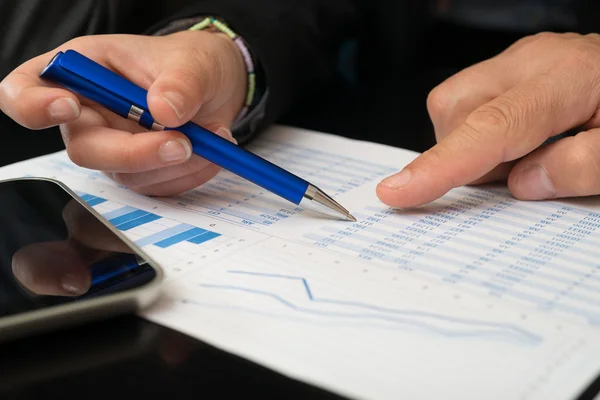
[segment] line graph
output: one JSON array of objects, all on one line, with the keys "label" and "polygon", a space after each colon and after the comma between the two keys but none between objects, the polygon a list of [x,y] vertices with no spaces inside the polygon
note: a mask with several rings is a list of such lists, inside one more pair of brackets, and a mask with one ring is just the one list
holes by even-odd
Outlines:
[{"label": "line graph", "polygon": [[[374,320],[391,324],[397,327],[406,326],[426,330],[433,333],[447,337],[462,338],[474,337],[485,338],[500,338],[514,340],[522,344],[535,345],[543,341],[541,336],[521,328],[515,324],[484,321],[415,310],[399,309],[354,301],[332,299],[316,296],[306,278],[299,276],[238,270],[229,270],[226,274],[254,277],[266,280],[285,280],[298,283],[305,301],[308,300],[309,306],[302,305],[302,300],[296,301],[290,300],[291,294],[281,295],[273,291],[232,284],[198,283],[201,288],[250,294],[265,299],[269,299],[295,312],[310,315],[328,318],[330,323],[332,319],[342,320],[347,319],[362,321]],[[321,306],[332,307],[335,309],[316,308]],[[257,311],[262,313],[266,310],[261,309]]]}]

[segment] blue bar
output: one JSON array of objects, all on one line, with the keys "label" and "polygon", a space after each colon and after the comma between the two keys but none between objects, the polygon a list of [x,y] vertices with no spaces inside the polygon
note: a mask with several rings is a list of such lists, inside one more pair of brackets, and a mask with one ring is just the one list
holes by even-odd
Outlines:
[{"label": "blue bar", "polygon": [[126,214],[137,210],[138,209],[128,206],[126,206],[119,209],[114,210],[103,214],[103,217],[109,220]]},{"label": "blue bar", "polygon": [[181,242],[198,235],[204,232],[204,230],[197,228],[193,228],[173,236],[167,238],[161,241],[154,243],[157,247],[166,248]]},{"label": "blue bar", "polygon": [[146,211],[141,210],[137,210],[135,211],[134,211],[118,217],[110,219],[109,222],[116,226],[118,226],[122,224],[133,220],[148,214],[150,214]]},{"label": "blue bar", "polygon": [[95,196],[88,194],[83,194],[79,197],[83,198],[81,199],[87,202],[90,200],[95,198],[97,196]]},{"label": "blue bar", "polygon": [[193,226],[185,224],[180,224],[156,233],[141,239],[140,239],[134,243],[141,247],[151,244],[153,244],[170,237],[193,228]]},{"label": "blue bar", "polygon": [[199,235],[188,240],[190,242],[196,244],[200,244],[220,236],[220,234],[213,232],[206,232],[206,233]]},{"label": "blue bar", "polygon": [[92,207],[105,202],[108,200],[102,198],[96,197],[86,201],[89,205],[90,206]]},{"label": "blue bar", "polygon": [[157,215],[153,214],[148,214],[141,217],[128,222],[122,224],[118,226],[118,229],[122,231],[126,231],[147,223],[160,219],[161,217]]}]

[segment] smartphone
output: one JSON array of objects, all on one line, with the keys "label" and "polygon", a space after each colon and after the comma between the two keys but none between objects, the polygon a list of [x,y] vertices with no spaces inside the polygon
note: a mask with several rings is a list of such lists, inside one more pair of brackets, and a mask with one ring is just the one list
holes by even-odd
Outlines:
[{"label": "smartphone", "polygon": [[19,178],[0,181],[0,341],[31,335],[96,319],[134,312],[151,304],[158,296],[163,276],[161,268],[137,246],[75,193],[60,181],[43,178]]}]

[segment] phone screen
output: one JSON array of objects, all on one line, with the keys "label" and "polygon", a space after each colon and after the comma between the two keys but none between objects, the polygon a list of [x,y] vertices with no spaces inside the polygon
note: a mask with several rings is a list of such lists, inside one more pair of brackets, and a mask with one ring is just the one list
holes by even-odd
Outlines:
[{"label": "phone screen", "polygon": [[138,250],[119,237],[75,197],[57,183],[48,180],[24,179],[0,182],[0,318],[59,305],[70,302],[75,302],[141,287],[153,281],[157,274],[156,270],[141,256]]}]

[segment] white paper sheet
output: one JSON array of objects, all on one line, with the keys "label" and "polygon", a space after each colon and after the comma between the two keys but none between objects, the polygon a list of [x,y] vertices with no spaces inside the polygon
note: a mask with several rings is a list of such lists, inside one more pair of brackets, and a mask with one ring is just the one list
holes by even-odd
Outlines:
[{"label": "white paper sheet", "polygon": [[375,194],[375,184],[413,159],[417,154],[399,149],[283,127],[274,127],[250,149],[310,180],[335,197],[359,219],[356,223],[335,220],[290,204],[225,171],[203,187],[172,198],[153,199],[134,194],[96,172],[75,167],[63,152],[0,169],[0,179],[28,175],[54,177],[68,184],[162,265],[167,274],[163,298],[142,316],[291,376],[356,399],[572,399],[600,372],[600,204],[596,199],[531,203],[515,201],[504,188],[458,188],[434,203],[415,210],[391,210],[380,203]]}]

